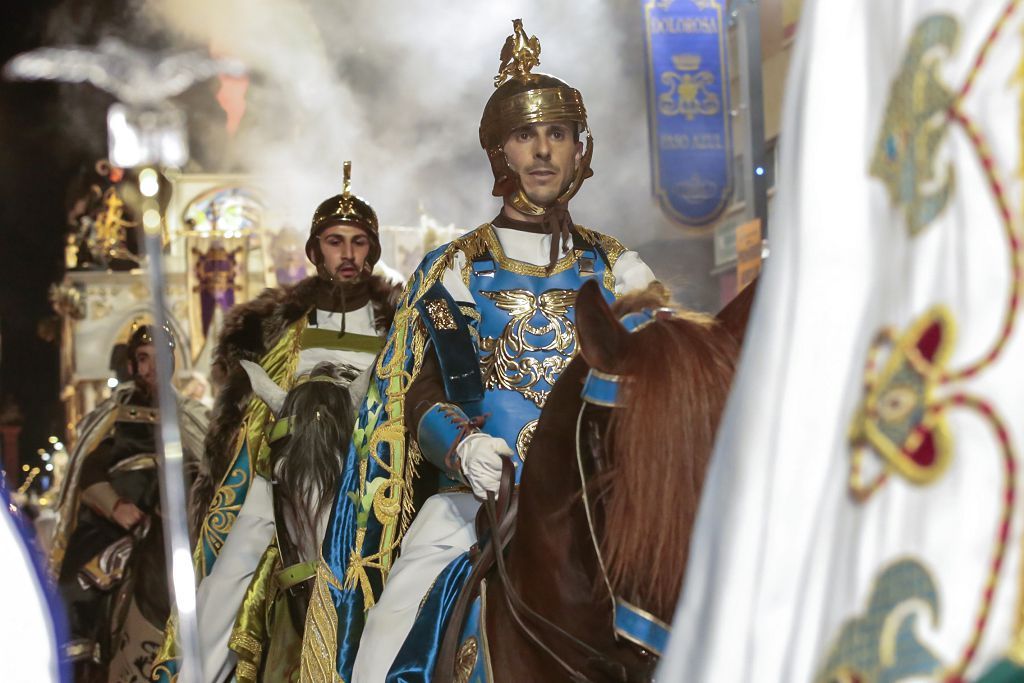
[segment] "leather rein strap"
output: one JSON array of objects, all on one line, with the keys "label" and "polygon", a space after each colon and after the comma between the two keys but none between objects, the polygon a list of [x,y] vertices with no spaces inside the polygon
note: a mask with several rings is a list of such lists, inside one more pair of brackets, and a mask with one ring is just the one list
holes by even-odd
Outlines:
[{"label": "leather rein strap", "polygon": [[[477,592],[475,588],[492,567],[496,565],[507,607],[515,625],[527,639],[553,659],[575,683],[594,683],[591,679],[560,657],[526,622],[524,615],[531,621],[565,640],[576,649],[583,652],[615,680],[625,682],[629,680],[625,666],[569,633],[528,606],[515,589],[509,577],[505,563],[504,550],[514,534],[514,514],[509,515],[515,471],[511,459],[504,458],[498,499],[490,491],[482,506],[492,538],[483,548],[471,574],[467,585],[457,600],[439,654],[436,674],[439,681],[453,681],[455,660],[464,616]],[[495,552],[495,547],[501,547],[501,552]],[[481,623],[481,628],[486,628],[486,623]]]},{"label": "leather rein strap", "polygon": [[[514,466],[509,459],[504,459],[498,499],[502,501],[500,509],[495,510],[495,517],[501,519],[497,528],[499,532],[486,543],[478,544],[473,549],[479,553],[473,560],[473,568],[453,607],[440,649],[435,667],[435,681],[454,681],[454,670],[457,650],[460,644],[461,629],[468,611],[477,595],[482,581],[494,565],[495,560],[494,553],[495,549],[499,544],[503,551],[513,536],[518,498],[513,496],[514,486]],[[477,526],[478,538],[484,538],[481,521],[485,518],[478,511]]]}]

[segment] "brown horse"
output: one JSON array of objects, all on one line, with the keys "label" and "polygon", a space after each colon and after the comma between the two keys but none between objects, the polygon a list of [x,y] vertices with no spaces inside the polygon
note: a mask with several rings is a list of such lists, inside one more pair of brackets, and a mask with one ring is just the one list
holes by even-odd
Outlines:
[{"label": "brown horse", "polygon": [[[514,535],[507,543],[504,566],[488,571],[484,584],[467,587],[484,593],[482,652],[496,681],[644,681],[652,677],[657,656],[615,635],[613,625],[614,597],[622,598],[667,624],[677,603],[687,560],[689,540],[718,422],[725,403],[754,292],[751,286],[716,318],[662,309],[632,334],[619,321],[618,315],[664,306],[665,299],[654,291],[622,299],[610,310],[594,285],[581,289],[575,308],[580,355],[566,368],[550,394],[530,446],[522,475]],[[466,643],[450,658],[462,626],[457,609],[434,678],[465,681],[470,674]],[[580,390],[591,369],[621,377],[618,406],[610,409],[583,403]]]}]

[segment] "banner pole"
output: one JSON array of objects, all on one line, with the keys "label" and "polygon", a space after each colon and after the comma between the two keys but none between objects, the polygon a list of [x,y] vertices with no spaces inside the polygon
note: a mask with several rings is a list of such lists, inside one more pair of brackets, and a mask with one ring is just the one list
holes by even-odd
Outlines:
[{"label": "banner pole", "polygon": [[157,200],[161,182],[165,182],[154,167],[143,167],[138,174],[139,191],[143,197],[141,211],[149,288],[152,297],[158,386],[161,512],[171,600],[177,615],[177,642],[183,667],[182,683],[203,681],[201,653],[197,623],[195,578],[187,526],[187,496],[184,460],[175,395],[172,384],[174,364],[173,352],[165,325],[169,318],[164,290],[165,282],[163,258],[163,231],[164,217]]}]

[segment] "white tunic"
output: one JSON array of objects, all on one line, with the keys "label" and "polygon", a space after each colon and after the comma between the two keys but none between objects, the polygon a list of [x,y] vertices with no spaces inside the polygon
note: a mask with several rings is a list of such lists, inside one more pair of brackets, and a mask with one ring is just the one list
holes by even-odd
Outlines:
[{"label": "white tunic", "polygon": [[[474,522],[479,503],[470,492],[432,495],[423,505],[404,537],[400,555],[390,571],[387,584],[378,602],[369,611],[353,670],[352,683],[380,683],[384,681],[391,666],[414,622],[420,603],[438,575],[449,563],[468,550],[476,541]],[[551,236],[506,228],[493,228],[507,258],[535,265],[549,264]],[[616,282],[615,293],[619,295],[643,289],[656,277],[635,251],[626,251],[620,255],[612,270]],[[461,269],[465,262],[462,254],[458,252],[451,268],[443,274],[443,283],[456,301],[471,303],[475,300],[461,279]]]},{"label": "white tunic", "polygon": [[[260,559],[270,543],[275,533],[272,485],[264,478],[254,474],[245,501],[209,575],[200,584],[197,591],[197,611],[202,652],[204,681],[218,682],[227,680],[237,663],[235,653],[228,648],[228,641],[240,606]],[[296,378],[308,373],[319,362],[346,363],[362,370],[370,366],[375,358],[373,354],[355,351],[319,348],[300,350],[296,373]],[[368,305],[345,314],[346,332],[375,336],[372,305]],[[340,331],[342,314],[316,309],[316,328]],[[322,537],[326,523],[324,518],[317,526]]]}]

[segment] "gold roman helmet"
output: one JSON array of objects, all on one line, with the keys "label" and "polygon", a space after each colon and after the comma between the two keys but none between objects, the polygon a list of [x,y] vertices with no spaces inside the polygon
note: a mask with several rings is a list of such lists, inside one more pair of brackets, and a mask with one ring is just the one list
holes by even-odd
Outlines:
[{"label": "gold roman helmet", "polygon": [[309,237],[304,248],[308,259],[319,268],[323,259],[320,255],[318,239],[320,233],[328,227],[340,224],[349,224],[363,229],[371,240],[371,248],[366,263],[372,268],[380,258],[381,250],[379,235],[379,225],[376,213],[366,201],[351,193],[351,161],[345,161],[343,168],[343,189],[341,194],[332,196],[324,201],[317,207],[312,220]]},{"label": "gold roman helmet", "polygon": [[541,46],[536,36],[527,37],[520,18],[513,21],[514,32],[506,40],[500,56],[501,62],[495,81],[496,89],[485,106],[480,126],[480,141],[489,158],[495,179],[492,195],[501,197],[510,196],[513,206],[522,213],[529,215],[544,215],[551,207],[539,206],[526,196],[518,174],[509,165],[503,149],[504,142],[513,131],[526,125],[541,122],[571,121],[577,125],[577,132],[586,136],[586,148],[572,179],[555,201],[555,205],[564,205],[576,194],[585,179],[593,175],[590,165],[593,153],[593,139],[588,125],[581,93],[558,78],[542,73],[531,73],[532,69],[540,64]]}]

